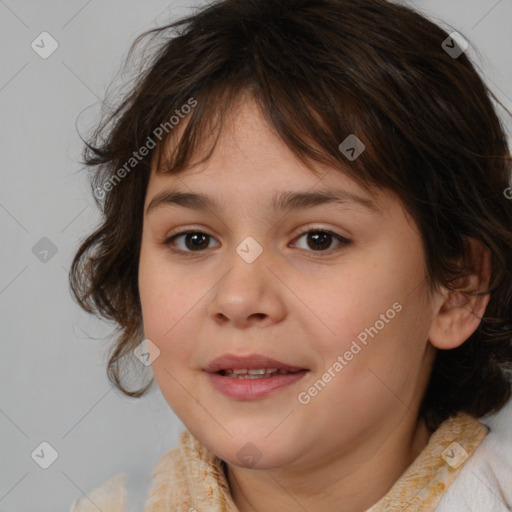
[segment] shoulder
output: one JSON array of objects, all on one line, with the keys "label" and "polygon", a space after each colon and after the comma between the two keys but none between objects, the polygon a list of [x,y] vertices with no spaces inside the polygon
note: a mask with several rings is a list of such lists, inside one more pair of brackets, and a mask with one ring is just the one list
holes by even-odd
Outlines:
[{"label": "shoulder", "polygon": [[92,490],[83,498],[74,501],[69,512],[97,512],[98,510],[103,510],[111,512],[125,512],[126,502],[126,479],[124,473],[119,473],[100,486]]},{"label": "shoulder", "polygon": [[512,400],[498,414],[479,419],[480,421],[489,427],[489,432],[473,454],[467,461],[460,473],[449,488],[437,507],[435,512],[454,512],[472,510],[483,510],[495,512],[504,512],[512,510]]},{"label": "shoulder", "polygon": [[111,512],[130,512],[133,510],[127,508],[128,505],[132,507],[134,501],[141,502],[149,497],[147,485],[153,480],[153,488],[148,500],[149,504],[158,501],[169,487],[174,488],[176,483],[180,482],[186,473],[185,463],[196,448],[196,442],[186,429],[180,436],[178,444],[165,453],[161,455],[153,469],[151,477],[143,482],[138,482],[134,475],[125,473],[117,474],[99,486],[90,491],[83,497],[74,501],[69,512],[95,512],[99,510]]}]

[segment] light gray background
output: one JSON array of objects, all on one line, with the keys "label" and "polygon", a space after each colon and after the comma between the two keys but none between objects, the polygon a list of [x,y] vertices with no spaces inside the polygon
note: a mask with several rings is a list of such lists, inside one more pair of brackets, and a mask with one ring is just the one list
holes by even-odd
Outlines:
[{"label": "light gray background", "polygon": [[[98,219],[84,172],[78,163],[82,147],[75,126],[78,114],[102,98],[134,39],[141,32],[189,13],[188,4],[200,6],[201,2],[75,0],[71,1],[0,0],[0,121],[1,125],[0,224],[2,245],[0,265],[0,303],[2,335],[0,422],[2,447],[0,470],[0,512],[68,510],[72,501],[119,472],[127,472],[131,487],[145,489],[146,479],[159,456],[175,444],[183,425],[172,413],[155,385],[150,395],[138,400],[128,399],[112,389],[105,375],[107,344],[103,339],[113,328],[81,312],[72,300],[68,290],[67,271],[80,239],[90,232]],[[467,35],[479,53],[474,55],[489,85],[506,106],[512,110],[512,0],[429,0],[410,3],[437,20],[444,20]],[[30,454],[45,440],[58,451],[58,458],[46,471],[37,466]],[[30,46],[43,30],[49,32],[58,43],[58,48],[48,59],[42,59]],[[44,262],[35,256],[31,248],[45,236],[57,247],[57,253]]]}]

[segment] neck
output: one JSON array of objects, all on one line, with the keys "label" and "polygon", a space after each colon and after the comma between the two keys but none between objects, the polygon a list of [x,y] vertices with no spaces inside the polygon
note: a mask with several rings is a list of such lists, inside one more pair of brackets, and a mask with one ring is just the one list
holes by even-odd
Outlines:
[{"label": "neck", "polygon": [[[342,502],[344,512],[363,512],[381,499],[420,453],[427,444],[431,434],[423,422],[416,422],[409,413],[392,432],[384,438],[379,436],[361,446],[356,446],[352,450],[314,467],[308,467],[292,471],[280,469],[264,470],[256,470],[226,465],[226,476],[234,502],[240,512],[260,512],[272,510],[283,512],[295,512],[299,510],[322,510],[326,512],[338,512]],[[368,452],[373,454],[368,458]]]}]

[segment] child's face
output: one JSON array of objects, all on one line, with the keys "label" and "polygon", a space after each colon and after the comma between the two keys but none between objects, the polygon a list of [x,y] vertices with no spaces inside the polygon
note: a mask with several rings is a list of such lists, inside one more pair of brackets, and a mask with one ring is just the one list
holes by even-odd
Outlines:
[{"label": "child's face", "polygon": [[[169,405],[194,436],[225,461],[238,467],[255,463],[257,468],[310,467],[366,443],[369,457],[398,427],[400,420],[414,424],[420,399],[427,382],[433,349],[427,341],[435,313],[427,298],[424,255],[417,228],[396,198],[387,192],[372,197],[338,170],[322,168],[321,180],[313,175],[266,126],[252,103],[244,103],[233,125],[226,125],[211,160],[178,176],[152,173],[147,191],[139,273],[139,284],[145,334],[162,352],[152,365],[157,382]],[[229,396],[214,386],[205,368],[214,359],[227,353],[240,356],[259,354],[305,370],[297,381],[285,376],[286,385],[257,396]],[[269,205],[279,193],[313,193],[322,190],[340,190],[372,201],[379,211],[355,202],[329,203],[274,213]],[[145,212],[154,197],[171,190],[206,195],[218,203],[218,209],[198,209],[162,202]],[[220,377],[231,390],[236,385],[259,392],[263,381]],[[162,242],[179,231],[201,232],[194,237],[181,236],[173,241],[178,254]],[[352,241],[348,246],[325,234],[326,229]],[[253,463],[244,462],[243,456],[253,450]],[[259,246],[263,251],[253,262],[248,261]]]}]

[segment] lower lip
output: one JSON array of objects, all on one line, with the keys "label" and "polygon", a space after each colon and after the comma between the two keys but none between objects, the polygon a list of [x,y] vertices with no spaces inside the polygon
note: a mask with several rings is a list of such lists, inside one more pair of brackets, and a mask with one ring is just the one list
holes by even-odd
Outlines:
[{"label": "lower lip", "polygon": [[273,391],[290,385],[302,379],[309,370],[301,370],[301,371],[289,374],[281,374],[270,377],[251,379],[242,379],[224,376],[217,373],[208,373],[212,385],[218,390],[229,397],[241,400],[250,400],[264,397]]}]

